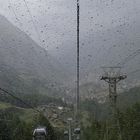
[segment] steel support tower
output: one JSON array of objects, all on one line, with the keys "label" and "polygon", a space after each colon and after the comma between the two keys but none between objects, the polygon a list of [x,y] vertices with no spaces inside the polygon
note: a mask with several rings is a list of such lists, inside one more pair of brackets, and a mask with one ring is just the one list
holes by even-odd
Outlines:
[{"label": "steel support tower", "polygon": [[[123,80],[128,76],[124,75],[121,75],[120,73],[121,67],[103,67],[104,73],[104,74],[101,78],[101,80],[103,80],[109,84],[109,98],[111,109],[111,125],[109,129],[110,130],[111,130],[113,135],[118,135],[118,138],[116,139],[120,140],[122,139],[121,136],[119,123],[118,118],[117,103],[117,83],[118,83],[122,80]],[[113,138],[109,138],[108,140],[112,139]]]}]

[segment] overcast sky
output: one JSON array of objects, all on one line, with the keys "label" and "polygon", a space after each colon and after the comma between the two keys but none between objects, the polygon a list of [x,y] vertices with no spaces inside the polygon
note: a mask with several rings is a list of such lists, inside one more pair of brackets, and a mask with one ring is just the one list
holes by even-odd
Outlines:
[{"label": "overcast sky", "polygon": [[[76,59],[72,53],[76,53],[76,0],[15,0],[0,0],[0,14],[4,15],[9,20],[15,25],[25,32],[33,39],[39,44],[44,47],[53,55],[57,55],[62,63],[68,63],[68,66],[71,66]],[[86,42],[83,49],[83,54],[83,59],[88,59],[89,62],[84,66],[85,68],[91,64],[92,69],[94,65],[99,65],[96,62],[95,58],[89,60],[90,56],[96,57],[97,61],[101,61],[103,64],[109,60],[110,60],[110,56],[106,60],[103,54],[105,50],[109,51],[107,55],[112,55],[114,60],[118,61],[118,56],[126,57],[124,54],[129,54],[129,48],[127,47],[132,45],[126,45],[126,50],[123,50],[116,45],[118,44],[113,45],[113,41],[118,43],[120,38],[115,38],[116,32],[113,34],[115,39],[107,42],[104,38],[99,39],[98,37],[93,38],[93,35],[97,36],[99,32],[104,32],[108,31],[125,24],[131,26],[136,26],[132,23],[139,23],[140,11],[140,0],[80,0],[80,43],[81,43]],[[92,51],[86,49],[87,44],[88,45]],[[106,45],[104,47],[104,41],[106,41]],[[117,46],[117,48],[112,47],[112,45]],[[90,45],[88,44],[87,39],[90,43]],[[84,56],[84,53],[89,56]],[[82,44],[80,48],[82,51]],[[131,27],[127,27],[128,30]],[[125,35],[121,37],[125,38]],[[118,42],[114,41],[118,39]],[[72,48],[74,46],[75,50]],[[113,51],[111,49],[109,48],[113,48]],[[90,55],[87,53],[92,53]],[[40,42],[39,37],[41,40]],[[64,59],[67,58],[67,60]]]},{"label": "overcast sky", "polygon": [[[0,13],[7,17],[10,21],[21,29],[32,37],[35,41],[40,42],[37,35],[35,28],[33,24],[34,23],[37,28],[37,30],[42,41],[41,45],[51,51],[55,49],[61,48],[65,42],[71,41],[75,42],[76,36],[76,0],[26,0],[28,7],[33,18],[33,22],[32,23],[31,17],[29,13],[25,4],[24,0],[0,0],[0,6],[1,4]],[[109,29],[119,25],[127,20],[128,22],[136,18],[136,14],[140,12],[139,8],[140,2],[139,0],[81,0],[80,3],[81,4],[80,11],[80,25],[81,39],[87,36],[92,32],[100,31]]]}]

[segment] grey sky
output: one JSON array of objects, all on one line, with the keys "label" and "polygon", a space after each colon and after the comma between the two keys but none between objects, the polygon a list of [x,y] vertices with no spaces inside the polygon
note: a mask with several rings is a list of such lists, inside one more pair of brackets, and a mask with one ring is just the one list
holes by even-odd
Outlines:
[{"label": "grey sky", "polygon": [[[38,30],[42,40],[44,40],[44,47],[48,48],[48,50],[53,51],[55,47],[56,49],[62,46],[67,42],[71,41],[75,42],[76,28],[76,0],[26,0],[36,26]],[[96,32],[109,29],[119,25],[122,23],[127,21],[130,22],[136,18],[136,14],[139,14],[140,12],[139,8],[140,2],[139,0],[80,0],[81,7],[80,11],[82,16],[80,16],[81,20],[80,24],[81,30],[80,29],[81,34],[81,38],[84,38],[92,32]],[[0,0],[1,9],[0,7],[0,13],[8,18],[11,22],[30,35],[34,40],[38,42],[38,39],[35,30],[28,12],[26,8],[23,0]],[[16,15],[18,19],[14,16]]]},{"label": "grey sky", "polygon": [[[126,24],[126,28],[123,27],[124,31],[135,25],[132,23],[139,21],[140,13],[140,0],[80,0],[80,38],[81,57],[80,59],[82,63],[84,68],[88,71],[88,66],[93,71],[94,67],[99,66],[103,64],[110,63],[110,59],[113,63],[119,61],[119,57],[121,59],[126,56],[123,54],[129,54],[130,48],[127,48],[132,45],[125,45],[125,43],[130,43],[131,40],[133,40],[133,34],[137,32],[137,29],[130,29],[135,32],[132,34],[131,39],[127,39],[126,30],[125,35],[120,37],[114,29],[122,25]],[[41,38],[41,44],[38,38],[30,16],[25,5],[24,0],[0,0],[0,4],[1,6],[0,10],[0,14],[4,15],[15,25],[25,32],[30,36],[37,42],[42,46],[46,48],[49,52],[57,58],[68,67],[73,65],[73,69],[75,69],[76,57],[75,58],[76,50],[76,0],[26,0],[28,6],[33,17],[33,20]],[[110,30],[115,31],[109,36],[100,35],[109,31]],[[123,40],[123,39],[127,41],[122,43],[118,46],[119,40]],[[133,50],[138,47],[133,46]],[[91,55],[94,57],[87,57]],[[85,45],[81,45],[84,42]],[[112,47],[113,45],[117,47]]]}]

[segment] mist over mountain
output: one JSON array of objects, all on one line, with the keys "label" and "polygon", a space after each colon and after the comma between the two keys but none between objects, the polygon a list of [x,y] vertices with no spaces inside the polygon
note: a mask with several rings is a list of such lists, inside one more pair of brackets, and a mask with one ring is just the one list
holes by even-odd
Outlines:
[{"label": "mist over mountain", "polygon": [[[132,1],[118,0],[119,1],[105,0],[100,1],[98,0],[89,0],[85,1],[81,1],[80,4],[80,81],[81,85],[92,82],[100,85],[99,77],[103,74],[101,66],[113,66],[124,60],[128,56],[132,53],[139,49],[139,41],[140,31],[139,26],[140,20],[139,22],[140,11],[139,7],[140,1],[136,0]],[[58,69],[59,67],[62,73],[66,72],[65,76],[62,76],[61,80],[67,75],[70,80],[65,80],[68,82],[67,87],[71,88],[75,88],[76,74],[76,10],[76,6],[74,0],[67,2],[64,0],[58,1],[35,1],[29,0],[27,3],[34,22],[37,28],[42,40],[44,40],[44,46],[53,57],[50,58],[51,64]],[[7,17],[13,23],[35,40],[39,44],[41,44],[38,39],[31,18],[27,9],[25,6],[24,2],[20,2],[16,0],[16,3],[12,2],[9,5],[8,1],[2,3],[3,7],[0,12]],[[136,71],[134,70],[139,69],[139,55],[126,64],[123,69],[123,73],[128,73],[127,83],[131,83],[129,81],[133,82],[132,78],[133,79],[139,81],[139,72],[129,75],[129,72]],[[55,62],[54,58],[58,60],[61,64],[55,66]],[[12,9],[16,12],[16,16],[13,14]],[[11,10],[10,15],[8,10]],[[48,78],[50,75],[48,73]]]},{"label": "mist over mountain", "polygon": [[[76,41],[71,39],[64,41],[65,43],[60,46],[59,52],[58,54],[54,53],[51,57],[52,52],[50,53],[36,44],[28,35],[22,32],[17,28],[10,23],[2,16],[0,18],[0,29],[3,34],[0,35],[1,46],[0,49],[1,57],[0,61],[6,74],[10,74],[9,71],[10,70],[18,74],[18,78],[29,82],[33,84],[32,81],[39,80],[34,86],[39,85],[49,88],[58,89],[66,87],[74,93],[73,90],[75,88],[76,74]],[[81,88],[83,85],[84,90],[81,91],[82,96],[85,97],[89,88],[89,84],[93,89],[91,94],[94,94],[93,91],[99,91],[105,88],[105,83],[100,81],[100,77],[103,72],[100,66],[115,66],[119,63],[122,62],[129,56],[138,50],[140,42],[139,38],[140,34],[139,23],[140,23],[136,16],[131,19],[124,17],[120,19],[120,20],[117,26],[102,30],[95,30],[97,31],[89,30],[88,34],[80,36],[80,82]],[[137,56],[129,60],[123,67],[122,71],[127,74],[128,73],[128,77],[123,84],[126,89],[132,87],[139,84],[139,71],[133,74],[129,74],[130,73],[140,68],[139,63],[140,55]],[[99,25],[103,28],[103,25]],[[131,78],[131,83],[129,82]]]},{"label": "mist over mountain", "polygon": [[[140,36],[139,21],[138,22],[126,23],[122,25],[104,31],[94,32],[96,33],[93,32],[90,34],[85,38],[81,38],[80,53],[81,78],[87,74],[92,73],[92,74],[102,72],[98,70],[103,66],[114,66],[119,64],[117,63],[123,62],[125,58],[132,54],[136,51],[139,50],[139,46],[140,42],[139,37]],[[139,64],[138,59],[139,61],[139,56],[136,56],[138,57],[132,59],[128,62],[126,62],[126,64],[124,68],[124,70],[126,73],[134,70],[138,68],[139,68]],[[71,47],[71,51],[65,52],[67,55],[65,59],[68,57],[74,58],[72,59],[73,61],[75,57],[74,57],[70,55],[69,57],[68,54],[72,54],[74,48]],[[71,44],[67,44],[67,46],[72,46]]]},{"label": "mist over mountain", "polygon": [[28,35],[21,31],[16,27],[11,24],[5,17],[1,16],[0,17],[0,33],[1,31],[0,38],[0,84],[2,88],[10,89],[16,91],[21,92],[25,92],[29,93],[31,92],[46,93],[52,95],[58,91],[63,84],[66,79],[67,79],[67,75],[65,73],[63,66],[54,58],[49,55],[47,51],[36,44]]},{"label": "mist over mountain", "polygon": [[[100,67],[105,66],[121,66],[122,68],[121,72],[127,75],[127,78],[118,85],[118,92],[121,92],[140,85],[140,61],[139,63],[140,57],[140,45],[139,47],[140,41],[139,37],[140,35],[140,30],[139,26],[140,22],[139,19],[135,18],[133,20],[129,21],[125,20],[125,22],[121,23],[120,21],[120,25],[110,29],[96,32],[92,32],[86,37],[85,38],[81,37],[80,52],[80,82],[81,84],[80,89],[81,89],[80,93],[83,99],[87,97],[90,98],[96,97],[102,101],[107,94],[108,96],[108,90],[105,91],[105,89],[108,89],[108,84],[103,81],[100,81],[100,78],[104,73],[103,69]],[[67,52],[66,50],[65,54],[71,54],[73,53]],[[74,50],[71,47],[71,52]],[[71,93],[72,95],[73,91],[73,89]],[[69,56],[72,57],[71,55]]]}]

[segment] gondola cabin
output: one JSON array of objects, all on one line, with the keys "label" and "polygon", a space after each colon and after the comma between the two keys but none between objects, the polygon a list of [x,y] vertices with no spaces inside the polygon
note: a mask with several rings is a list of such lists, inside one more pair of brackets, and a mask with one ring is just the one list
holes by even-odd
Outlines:
[{"label": "gondola cabin", "polygon": [[45,127],[38,127],[40,128],[36,128],[33,133],[33,140],[47,140],[47,132]]}]

